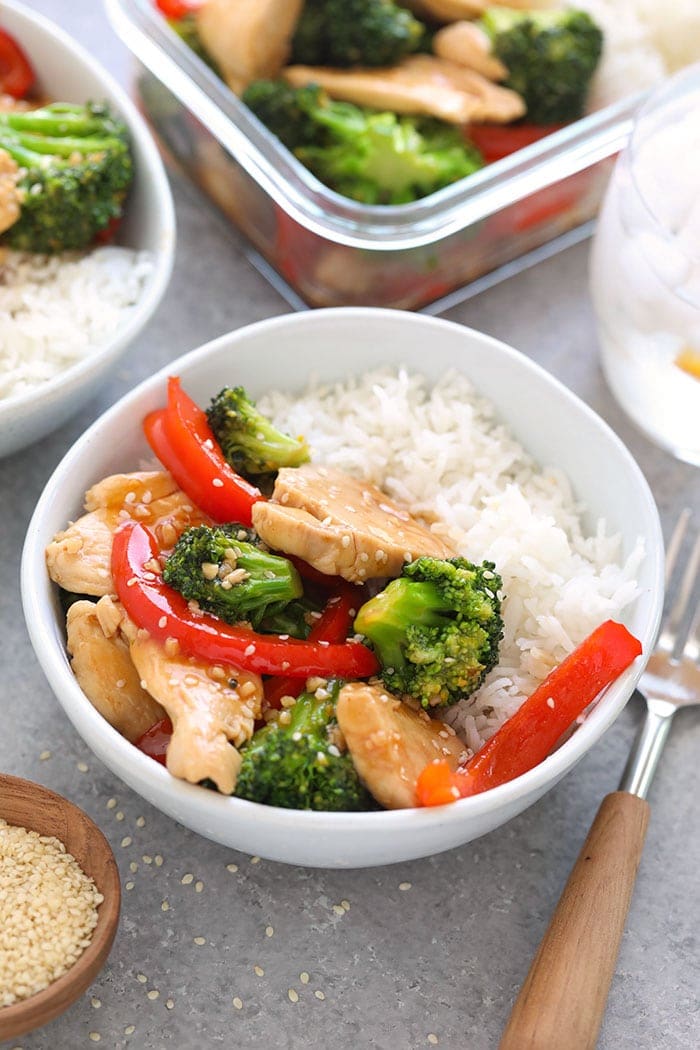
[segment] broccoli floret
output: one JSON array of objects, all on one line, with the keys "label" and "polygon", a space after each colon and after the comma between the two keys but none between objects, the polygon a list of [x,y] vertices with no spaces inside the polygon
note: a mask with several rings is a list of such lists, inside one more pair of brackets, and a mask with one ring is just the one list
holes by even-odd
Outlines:
[{"label": "broccoli floret", "polygon": [[337,723],[335,719],[335,705],[341,682],[329,683],[326,691],[329,695],[323,699],[309,693],[301,694],[290,711],[289,724],[271,723],[256,732],[242,752],[242,764],[238,775],[235,794],[239,797],[260,803],[284,808],[335,811],[355,811],[377,808],[362,784],[349,754],[339,750],[337,742]]},{"label": "broccoli floret", "polygon": [[255,628],[265,616],[274,614],[302,595],[303,589],[298,572],[288,559],[268,553],[258,545],[250,531],[235,523],[212,527],[203,525],[184,530],[163,568],[163,580],[189,600],[196,600],[202,608],[229,623],[250,622]]},{"label": "broccoli floret", "polygon": [[242,387],[224,387],[212,401],[207,411],[207,419],[227,461],[237,472],[247,475],[265,475],[285,467],[296,467],[308,461],[310,457],[308,445],[302,437],[295,438],[281,432],[261,413]]},{"label": "broccoli floret", "polygon": [[291,637],[303,640],[307,639],[313,622],[310,618],[311,613],[319,613],[323,607],[306,596],[294,600],[280,609],[274,609],[263,617],[257,625],[257,630],[263,633],[285,634]]},{"label": "broccoli floret", "polygon": [[426,27],[409,11],[388,0],[307,0],[296,28],[292,44],[292,61],[297,63],[341,67],[357,65],[369,67],[391,66],[408,54],[418,50]]},{"label": "broccoli floret", "polygon": [[478,566],[462,558],[444,560],[423,556],[405,566],[401,576],[361,607],[355,621],[355,630],[366,636],[375,649],[382,666],[382,678],[388,690],[396,694],[412,696],[426,708],[448,705],[472,693],[497,662],[500,641],[504,633],[498,592],[503,583],[491,561]]},{"label": "broccoli floret", "polygon": [[371,111],[346,102],[332,101],[315,85],[295,89],[277,82],[258,82],[244,93],[243,99],[270,128],[318,178],[340,194],[370,204],[400,204],[416,200],[471,174],[483,165],[482,157],[475,148],[464,141],[458,129],[437,120]]},{"label": "broccoli floret", "polygon": [[12,157],[21,170],[18,186],[22,195],[20,218],[2,236],[3,243],[15,249],[44,253],[84,248],[91,244],[97,234],[120,216],[125,196],[133,176],[133,164],[129,149],[125,125],[113,117],[105,106],[90,103],[84,106],[57,103],[26,112],[0,112],[0,148]]},{"label": "broccoli floret", "polygon": [[589,86],[602,52],[603,35],[601,30],[587,13],[575,10],[550,10],[524,11],[492,6],[478,22],[491,39],[493,52],[509,70],[506,85],[522,96],[527,106],[527,121],[545,125],[575,121],[583,115]]}]

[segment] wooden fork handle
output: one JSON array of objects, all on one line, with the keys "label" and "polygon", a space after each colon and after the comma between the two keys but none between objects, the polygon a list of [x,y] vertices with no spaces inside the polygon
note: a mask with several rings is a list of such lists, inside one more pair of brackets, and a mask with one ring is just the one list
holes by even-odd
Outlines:
[{"label": "wooden fork handle", "polygon": [[596,1044],[643,847],[649,816],[649,803],[634,795],[619,791],[610,794],[603,800],[514,1006],[500,1045],[501,1050],[592,1050]]}]

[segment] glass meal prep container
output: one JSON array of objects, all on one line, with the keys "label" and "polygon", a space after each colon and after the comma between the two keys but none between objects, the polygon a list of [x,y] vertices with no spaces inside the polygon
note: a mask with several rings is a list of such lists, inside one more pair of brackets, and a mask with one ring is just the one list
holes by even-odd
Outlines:
[{"label": "glass meal prep container", "polygon": [[178,38],[150,0],[105,0],[114,27],[138,60],[136,88],[141,107],[166,152],[248,238],[259,255],[258,264],[294,307],[364,305],[436,311],[450,301],[463,298],[537,259],[588,235],[608,179],[611,158],[627,143],[640,95],[609,106],[426,198],[400,206],[368,206],[344,197],[325,187],[260,123],[219,77]]}]

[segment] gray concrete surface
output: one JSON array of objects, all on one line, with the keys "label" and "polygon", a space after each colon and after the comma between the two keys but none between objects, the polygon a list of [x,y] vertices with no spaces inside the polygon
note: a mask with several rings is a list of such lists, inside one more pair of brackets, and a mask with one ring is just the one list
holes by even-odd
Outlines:
[{"label": "gray concrete surface", "polygon": [[[642,711],[632,704],[593,752],[558,787],[520,818],[478,842],[432,859],[366,871],[324,872],[258,862],[203,840],[157,812],[126,788],[90,754],[63,715],[35,661],[19,611],[18,564],[25,530],[37,497],[54,466],[86,425],[140,379],[197,344],[224,331],[287,310],[285,305],[248,264],[242,244],[175,179],[179,246],[173,283],[155,319],[98,398],[59,433],[1,464],[0,594],[3,664],[0,770],[41,781],[79,804],[101,825],[116,851],[125,890],[121,925],[110,960],[93,987],[68,1013],[34,1034],[4,1045],[25,1050],[77,1050],[82,1047],[201,1050],[217,1047],[412,1050],[436,1044],[446,1050],[495,1049],[511,1003],[602,795],[615,788]],[[698,923],[700,717],[687,711],[674,728],[652,796],[652,822],[599,1046],[603,1050],[685,1050],[700,1046]],[[595,329],[586,290],[587,247],[582,245],[450,312],[450,317],[513,343],[564,381],[614,426],[636,455],[654,490],[667,533],[680,507],[689,503],[700,509],[698,473],[655,449],[623,420],[605,387],[597,362]],[[36,0],[30,5],[61,22],[124,80],[128,78],[129,62],[94,0]],[[187,872],[203,883],[201,891],[180,881]],[[351,905],[341,917],[332,908],[343,899]]]}]

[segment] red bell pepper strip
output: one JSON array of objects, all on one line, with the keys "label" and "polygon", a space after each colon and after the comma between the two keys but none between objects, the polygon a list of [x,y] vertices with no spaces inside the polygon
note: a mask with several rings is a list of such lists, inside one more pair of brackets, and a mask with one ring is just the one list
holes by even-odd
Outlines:
[{"label": "red bell pepper strip", "polygon": [[379,663],[373,653],[361,643],[325,644],[257,633],[248,628],[229,625],[207,613],[192,611],[183,596],[166,585],[158,574],[146,569],[146,564],[158,558],[159,550],[151,533],[137,522],[125,522],[115,533],[112,549],[112,570],[117,593],[127,613],[136,624],[158,639],[175,638],[186,653],[204,660],[231,665],[259,674],[283,674],[304,679],[309,676],[364,678],[376,673]]},{"label": "red bell pepper strip", "polygon": [[35,80],[35,75],[30,62],[25,53],[13,37],[4,30],[0,29],[0,94],[7,94],[17,99],[23,98],[32,86]]},{"label": "red bell pepper strip", "polygon": [[[345,642],[362,599],[359,589],[346,584],[340,593],[330,598],[325,608],[310,630],[308,641],[338,644]],[[286,676],[268,679],[265,684],[265,697],[268,707],[279,709],[282,696],[298,697],[303,689],[305,683],[297,678]]]},{"label": "red bell pepper strip", "polygon": [[497,161],[546,137],[562,128],[564,124],[542,125],[521,123],[510,125],[476,124],[467,126],[465,136],[479,151],[487,164]]},{"label": "red bell pepper strip", "polygon": [[244,525],[251,525],[252,504],[264,498],[259,489],[234,472],[225,459],[208,423],[205,412],[183,391],[177,377],[171,377],[168,382],[168,407],[158,421],[150,414],[143,423],[146,437],[155,453],[177,482],[197,506],[217,522],[239,522]]},{"label": "red bell pepper strip", "polygon": [[153,725],[135,742],[135,746],[145,754],[165,766],[167,750],[173,731],[171,720],[166,716]]},{"label": "red bell pepper strip", "polygon": [[159,10],[166,18],[178,21],[197,10],[204,2],[204,0],[156,0],[156,5]]},{"label": "red bell pepper strip", "polygon": [[442,761],[427,766],[418,777],[417,794],[419,806],[440,805],[482,792],[505,783],[523,774],[545,759],[561,736],[602,690],[616,679],[642,652],[641,643],[622,625],[610,620],[598,627],[548,676],[518,710],[469,761],[463,771],[452,772],[446,762]]}]

